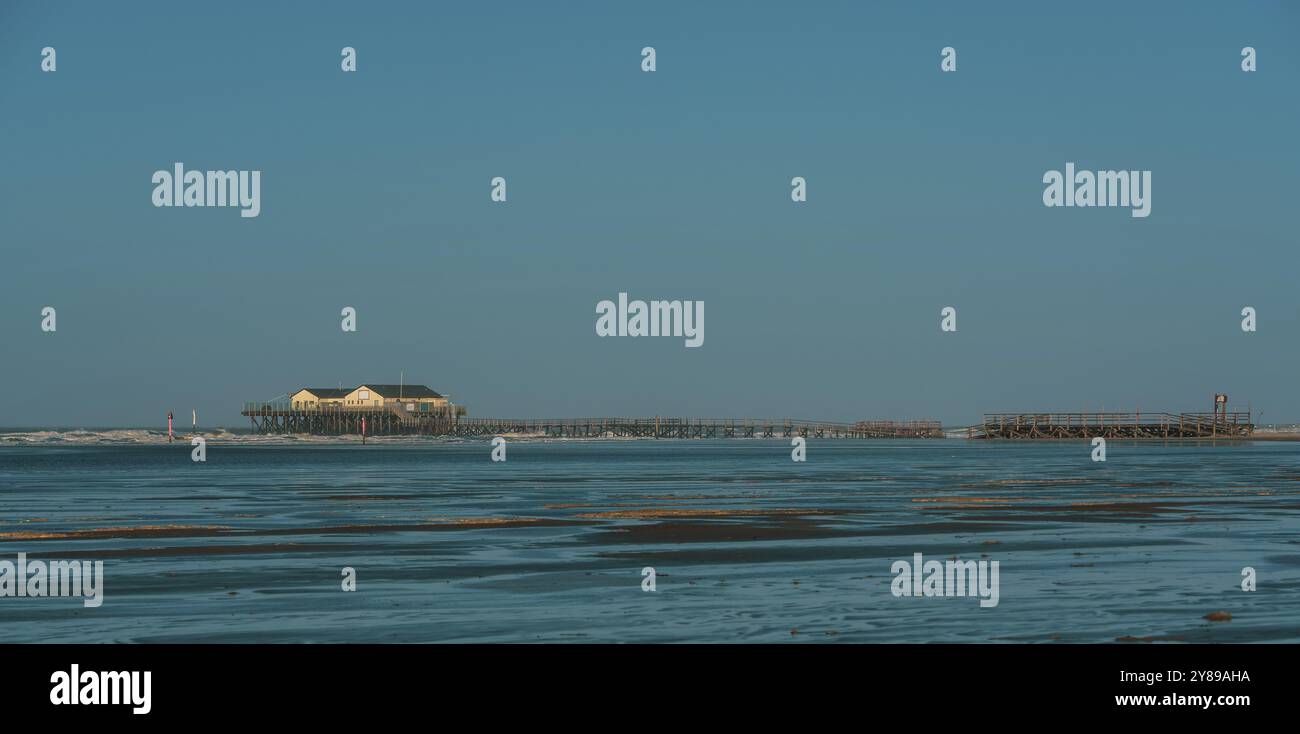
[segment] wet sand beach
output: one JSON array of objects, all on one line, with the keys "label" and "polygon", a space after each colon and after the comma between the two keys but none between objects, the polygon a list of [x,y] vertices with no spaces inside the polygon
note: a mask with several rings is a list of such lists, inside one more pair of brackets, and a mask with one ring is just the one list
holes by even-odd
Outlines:
[{"label": "wet sand beach", "polygon": [[[569,641],[602,642],[1014,642],[1299,641],[1300,622],[1300,451],[1288,442],[1110,443],[1107,462],[1091,462],[1087,442],[1020,444],[953,440],[809,441],[807,463],[794,463],[782,441],[514,441],[505,462],[489,462],[490,444],[409,440],[363,446],[337,441],[306,445],[211,441],[206,464],[191,462],[189,445],[20,445],[0,447],[0,558],[104,560],[104,603],[93,610],[70,598],[0,598],[0,641],[394,642]],[[998,606],[982,609],[976,597],[895,597],[890,564],[917,554],[936,560],[999,561]],[[356,568],[357,592],[340,590],[342,568]],[[1257,571],[1257,591],[1241,591],[1244,567]],[[645,566],[656,571],[656,591],[641,590]],[[1204,618],[1223,610],[1228,622]]]}]

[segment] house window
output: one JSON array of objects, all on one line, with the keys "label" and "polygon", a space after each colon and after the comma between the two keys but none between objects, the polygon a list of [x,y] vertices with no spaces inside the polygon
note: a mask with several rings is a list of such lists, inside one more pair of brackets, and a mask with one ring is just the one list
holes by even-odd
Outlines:
[{"label": "house window", "polygon": [[360,391],[358,396],[361,401],[370,400],[370,392],[367,390]]}]

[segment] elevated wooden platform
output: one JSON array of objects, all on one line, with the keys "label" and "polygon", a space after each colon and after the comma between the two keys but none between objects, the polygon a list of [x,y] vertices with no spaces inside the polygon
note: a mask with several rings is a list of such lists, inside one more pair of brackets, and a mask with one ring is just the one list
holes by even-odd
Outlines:
[{"label": "elevated wooden platform", "polygon": [[254,434],[269,434],[359,435],[363,433],[370,436],[389,435],[441,435],[449,433],[451,428],[466,411],[463,406],[452,405],[431,408],[427,411],[408,411],[395,405],[375,406],[329,406],[310,408],[296,408],[284,403],[246,403],[241,413],[250,418]]},{"label": "elevated wooden platform", "polygon": [[560,438],[659,438],[663,439],[762,438],[941,438],[945,435],[938,421],[864,421],[853,423],[816,422],[787,419],[699,419],[666,417],[530,419],[467,418],[464,407],[452,405],[426,412],[407,411],[395,406],[355,406],[300,409],[281,403],[245,403],[242,414],[250,418],[254,434],[360,435],[365,419],[365,434],[371,436],[402,435],[463,436],[521,435]]},{"label": "elevated wooden platform", "polygon": [[1250,437],[1254,429],[1249,412],[1222,412],[1218,413],[986,413],[981,424],[967,429],[971,438],[984,439],[1089,439],[1096,437],[1111,439],[1173,439],[1240,438]]}]

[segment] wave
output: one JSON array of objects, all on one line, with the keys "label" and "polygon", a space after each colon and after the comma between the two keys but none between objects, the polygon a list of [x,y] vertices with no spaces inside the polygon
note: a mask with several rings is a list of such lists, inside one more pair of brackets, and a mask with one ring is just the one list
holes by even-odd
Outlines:
[{"label": "wave", "polygon": [[[0,446],[142,445],[160,445],[169,443],[166,430],[152,429],[121,428],[117,429],[49,429],[0,431]],[[360,444],[363,438],[358,434],[339,435],[287,434],[255,434],[247,432],[233,432],[223,428],[192,431],[175,431],[174,442],[188,444],[193,437],[200,436],[210,443],[253,445]],[[493,438],[489,435],[468,437],[415,435],[372,436],[365,438],[367,444],[448,444],[488,442]],[[548,437],[543,434],[504,434],[509,440],[544,443],[559,442],[588,442],[593,440],[624,441],[639,440],[631,437],[606,437],[602,439],[558,437]]]},{"label": "wave", "polygon": [[5,432],[0,433],[0,443],[39,444],[56,444],[111,443],[167,443],[167,432],[145,429],[118,429],[104,430],[70,429],[68,430],[44,430]]},{"label": "wave", "polygon": [[[0,445],[148,445],[167,444],[168,438],[166,430],[125,428],[121,429],[57,429],[0,432]],[[361,443],[361,435],[329,436],[299,434],[265,435],[232,432],[222,428],[193,431],[177,431],[174,435],[174,442],[189,443],[194,436],[200,436],[209,442],[244,444],[316,444]],[[447,441],[446,437],[409,436],[377,437],[371,436],[366,441],[378,443]]]}]

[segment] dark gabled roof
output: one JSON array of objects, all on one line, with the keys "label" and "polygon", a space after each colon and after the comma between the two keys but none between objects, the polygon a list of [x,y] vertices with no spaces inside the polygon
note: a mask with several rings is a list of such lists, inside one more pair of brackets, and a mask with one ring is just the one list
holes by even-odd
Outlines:
[{"label": "dark gabled roof", "polygon": [[352,390],[351,388],[347,389],[333,388],[302,388],[320,398],[342,398],[349,394]]},{"label": "dark gabled roof", "polygon": [[367,384],[362,385],[385,398],[434,398],[442,398],[443,396],[424,385],[416,385],[408,384],[404,385],[390,384],[383,385],[377,384]]}]

